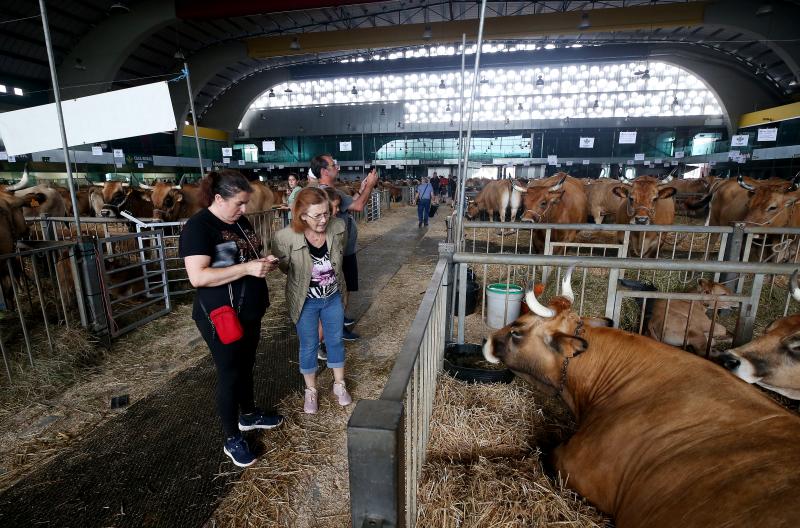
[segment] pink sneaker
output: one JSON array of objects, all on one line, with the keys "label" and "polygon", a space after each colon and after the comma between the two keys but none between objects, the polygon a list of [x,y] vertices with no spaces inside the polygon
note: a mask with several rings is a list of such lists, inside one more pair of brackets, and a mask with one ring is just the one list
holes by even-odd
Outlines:
[{"label": "pink sneaker", "polygon": [[347,390],[344,382],[339,383],[335,382],[333,385],[333,394],[336,398],[340,406],[344,406],[348,405],[352,403],[352,399],[350,395]]},{"label": "pink sneaker", "polygon": [[303,408],[305,413],[314,414],[318,411],[318,407],[317,390],[312,388],[305,388],[304,404]]}]

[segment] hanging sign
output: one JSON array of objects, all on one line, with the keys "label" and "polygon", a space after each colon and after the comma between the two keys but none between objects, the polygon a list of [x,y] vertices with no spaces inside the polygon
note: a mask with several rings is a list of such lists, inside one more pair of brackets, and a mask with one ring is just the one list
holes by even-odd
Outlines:
[{"label": "hanging sign", "polygon": [[123,164],[120,162],[116,162],[115,164],[116,168],[122,168]]},{"label": "hanging sign", "polygon": [[644,161],[645,157],[645,154],[643,153],[635,153],[634,158],[634,160],[639,161]]},{"label": "hanging sign", "polygon": [[757,141],[761,142],[762,141],[777,141],[777,128],[763,128],[758,130]]},{"label": "hanging sign", "polygon": [[280,171],[280,169],[284,169],[284,165],[278,165],[277,167]]},{"label": "hanging sign", "polygon": [[733,135],[731,138],[731,147],[738,147],[747,146],[749,141],[749,135],[745,134],[740,135]]},{"label": "hanging sign", "polygon": [[583,165],[588,165],[590,164],[590,160],[586,159],[585,159],[581,161]]},{"label": "hanging sign", "polygon": [[224,147],[220,150],[222,151],[222,156],[225,157],[232,157],[232,148],[230,147]]},{"label": "hanging sign", "polygon": [[677,158],[683,158],[685,154],[683,150],[678,150],[674,152],[674,157]]},{"label": "hanging sign", "polygon": [[339,149],[341,152],[345,152],[352,151],[352,142],[348,141],[344,141],[339,143]]},{"label": "hanging sign", "polygon": [[95,156],[101,156],[103,155],[103,151],[101,146],[92,146],[92,155]]},{"label": "hanging sign", "polygon": [[558,163],[558,159],[557,155],[548,155],[547,158],[548,165],[555,165]]},{"label": "hanging sign", "polygon": [[6,160],[8,159],[8,155],[6,151],[0,151],[0,160]]},{"label": "hanging sign", "polygon": [[245,160],[238,160],[238,165],[240,166],[244,166],[245,164]]},{"label": "hanging sign", "polygon": [[671,164],[673,166],[678,166],[678,161],[672,161]]},{"label": "hanging sign", "polygon": [[226,157],[224,157],[223,160],[223,164],[229,164],[230,162],[230,158]]},{"label": "hanging sign", "polygon": [[637,131],[621,131],[619,134],[619,141],[618,139],[619,144],[636,144]]},{"label": "hanging sign", "polygon": [[116,158],[124,158],[124,154],[122,149],[113,149],[113,157]]},{"label": "hanging sign", "polygon": [[275,150],[275,141],[266,141],[266,140],[262,142],[262,150],[265,152],[274,152]]},{"label": "hanging sign", "polygon": [[662,159],[658,159],[658,158],[653,161],[654,164],[660,164],[662,163]]},{"label": "hanging sign", "polygon": [[580,137],[579,144],[579,148],[586,148],[590,149],[594,147],[594,142],[595,138],[593,137]]},{"label": "hanging sign", "polygon": [[573,161],[569,160],[570,161],[566,161],[566,166],[571,166],[573,165]]}]

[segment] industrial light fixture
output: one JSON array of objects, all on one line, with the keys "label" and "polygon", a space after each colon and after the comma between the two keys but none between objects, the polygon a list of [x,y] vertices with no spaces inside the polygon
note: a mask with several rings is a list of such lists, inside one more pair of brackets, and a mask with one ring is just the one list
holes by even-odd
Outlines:
[{"label": "industrial light fixture", "polygon": [[504,124],[506,125],[510,124],[510,119],[507,117],[506,116]]},{"label": "industrial light fixture", "polygon": [[289,94],[293,92],[291,88],[287,86],[287,88],[283,91],[288,94]]},{"label": "industrial light fixture", "polygon": [[185,60],[185,56],[181,49],[177,49],[173,56],[176,59],[181,60]]},{"label": "industrial light fixture", "polygon": [[542,76],[540,75],[539,75],[535,83],[535,85],[540,87],[544,85],[545,84]]},{"label": "industrial light fixture", "polygon": [[78,58],[76,58],[74,64],[74,69],[82,71],[86,71],[86,67],[83,63],[82,59]]},{"label": "industrial light fixture", "polygon": [[381,108],[380,115],[381,117],[382,115],[382,117],[386,115],[385,110],[385,108]]},{"label": "industrial light fixture", "polygon": [[127,1],[119,1],[112,4],[109,8],[109,13],[120,13],[118,14],[128,13],[132,10],[130,8],[127,4]]},{"label": "industrial light fixture", "polygon": [[449,123],[450,126],[454,126],[454,121],[451,119]]},{"label": "industrial light fixture", "polygon": [[523,111],[523,107],[522,103],[519,103],[518,106],[518,111]]},{"label": "industrial light fixture", "polygon": [[13,89],[13,93],[18,96],[23,96],[24,94],[23,90],[21,88],[15,87]]},{"label": "industrial light fixture", "polygon": [[647,80],[651,78],[650,77],[649,70],[645,70],[641,77],[643,80]]},{"label": "industrial light fixture", "polygon": [[271,87],[269,90],[268,97],[273,98],[275,97],[275,94],[273,89]]},{"label": "industrial light fixture", "polygon": [[446,87],[444,79],[441,79],[439,86],[439,89],[445,89]]},{"label": "industrial light fixture", "polygon": [[451,111],[451,107],[450,107],[449,103],[448,103],[445,110],[447,111],[445,112],[449,112]]},{"label": "industrial light fixture", "polygon": [[771,3],[764,3],[757,8],[755,12],[756,16],[762,16],[770,14],[773,12],[773,7]]},{"label": "industrial light fixture", "polygon": [[290,50],[300,50],[301,48],[298,37],[294,37],[289,47]]},{"label": "industrial light fixture", "polygon": [[766,63],[760,63],[757,68],[755,74],[757,75],[761,75],[765,73],[766,71]]},{"label": "industrial light fixture", "polygon": [[487,78],[481,77],[479,81],[480,84],[487,84],[489,82]]},{"label": "industrial light fixture", "polygon": [[355,85],[352,88],[350,93],[353,95],[358,95],[358,91]]},{"label": "industrial light fixture", "polygon": [[427,26],[426,25],[423,33],[422,38],[428,40],[432,38],[432,31],[431,26]]},{"label": "industrial light fixture", "polygon": [[584,12],[581,16],[581,20],[579,26],[578,24],[578,29],[584,30],[589,28],[591,25],[589,18],[589,14]]},{"label": "industrial light fixture", "polygon": [[598,107],[599,109],[599,100],[596,99],[593,104],[593,108],[597,109]]},{"label": "industrial light fixture", "polygon": [[679,106],[679,102],[677,96],[675,96],[671,104],[672,104],[673,107],[675,107]]}]

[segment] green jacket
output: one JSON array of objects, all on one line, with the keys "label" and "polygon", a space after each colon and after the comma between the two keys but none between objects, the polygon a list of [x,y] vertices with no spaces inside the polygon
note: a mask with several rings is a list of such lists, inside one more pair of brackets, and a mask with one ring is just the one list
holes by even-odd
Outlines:
[{"label": "green jacket", "polygon": [[[287,279],[285,293],[289,315],[294,324],[298,321],[307,296],[311,278],[312,264],[306,241],[303,233],[296,233],[290,226],[280,230],[276,233],[272,243],[272,254],[280,259],[279,266],[282,271],[287,274]],[[336,275],[340,291],[344,292],[346,287],[342,268],[343,252],[346,242],[346,227],[343,220],[336,218],[331,218],[327,226],[326,234],[331,263]]]}]

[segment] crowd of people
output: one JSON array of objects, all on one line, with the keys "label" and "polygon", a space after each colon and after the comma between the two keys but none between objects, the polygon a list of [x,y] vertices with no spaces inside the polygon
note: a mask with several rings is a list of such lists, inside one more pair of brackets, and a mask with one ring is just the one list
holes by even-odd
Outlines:
[{"label": "crowd of people", "polygon": [[192,317],[211,353],[217,373],[216,405],[224,433],[223,451],[239,468],[254,464],[256,456],[241,433],[245,431],[278,427],[284,421],[282,416],[264,411],[255,404],[253,372],[261,331],[261,321],[269,306],[269,293],[265,279],[268,273],[279,270],[287,275],[285,294],[289,317],[295,325],[299,341],[299,368],[305,383],[303,410],[310,415],[318,411],[317,362],[322,358],[333,373],[332,397],[343,407],[353,403],[345,381],[345,340],[359,339],[352,329],[356,321],[345,315],[349,294],[358,290],[357,225],[350,213],[365,209],[378,178],[374,169],[362,180],[358,191],[352,196],[334,187],[340,166],[328,153],[312,159],[307,187],[300,187],[296,174],[289,176],[286,202],[290,209],[289,224],[274,235],[271,254],[265,256],[263,243],[243,213],[254,189],[240,172],[230,169],[208,173],[201,182],[203,208],[186,222],[180,237],[180,255],[184,260],[189,280],[196,290]]}]

